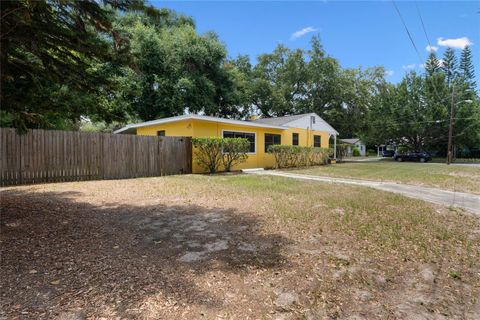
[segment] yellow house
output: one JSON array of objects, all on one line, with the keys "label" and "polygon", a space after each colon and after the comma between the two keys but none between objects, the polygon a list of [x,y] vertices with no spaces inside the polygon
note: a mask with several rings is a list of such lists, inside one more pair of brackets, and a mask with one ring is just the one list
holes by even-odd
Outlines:
[{"label": "yellow house", "polygon": [[[219,137],[241,137],[250,140],[250,150],[247,161],[235,167],[234,169],[259,168],[270,168],[274,166],[274,156],[266,152],[269,145],[276,144],[308,146],[328,148],[330,138],[333,134],[335,145],[338,132],[319,116],[314,113],[270,118],[261,118],[254,120],[236,120],[200,115],[192,114],[166,118],[130,125],[116,131],[114,133],[159,136]],[[205,172],[194,161],[193,166],[193,173]]]}]

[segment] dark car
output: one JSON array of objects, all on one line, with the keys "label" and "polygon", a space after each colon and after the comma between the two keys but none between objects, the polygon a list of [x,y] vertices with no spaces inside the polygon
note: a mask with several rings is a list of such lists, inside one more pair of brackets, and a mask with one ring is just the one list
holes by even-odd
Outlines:
[{"label": "dark car", "polygon": [[431,160],[431,155],[427,152],[424,151],[420,152],[415,152],[397,153],[394,155],[393,159],[400,162],[405,161],[414,161],[427,162]]},{"label": "dark car", "polygon": [[390,157],[390,158],[394,156],[395,155],[395,151],[393,150],[385,150],[383,151],[382,152],[382,157]]}]

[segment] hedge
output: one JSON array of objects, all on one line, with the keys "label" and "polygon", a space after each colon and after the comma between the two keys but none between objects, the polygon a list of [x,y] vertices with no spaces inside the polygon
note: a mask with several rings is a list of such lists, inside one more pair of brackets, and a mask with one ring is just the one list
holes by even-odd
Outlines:
[{"label": "hedge", "polygon": [[230,171],[233,166],[240,163],[245,162],[248,157],[247,154],[249,150],[249,141],[244,138],[230,138],[211,137],[207,138],[192,138],[192,142],[194,149],[194,161],[204,169],[211,173],[216,173],[219,169],[220,165],[222,165],[226,171]]},{"label": "hedge", "polygon": [[307,147],[284,145],[272,145],[268,147],[268,152],[273,154],[275,158],[275,164],[276,168],[299,167],[305,166],[326,164],[328,161],[328,148]]}]

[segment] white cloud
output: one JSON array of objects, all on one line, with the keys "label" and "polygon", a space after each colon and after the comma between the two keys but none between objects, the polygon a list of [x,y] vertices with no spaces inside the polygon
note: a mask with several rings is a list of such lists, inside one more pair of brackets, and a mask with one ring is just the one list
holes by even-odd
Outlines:
[{"label": "white cloud", "polygon": [[438,59],[438,62],[440,67],[444,66],[444,60],[442,59]]},{"label": "white cloud", "polygon": [[409,65],[404,65],[401,67],[405,70],[411,70],[415,68],[417,66],[414,64],[407,64]]},{"label": "white cloud", "polygon": [[425,68],[425,64],[421,64],[420,63],[419,68],[424,69]]},{"label": "white cloud", "polygon": [[318,31],[318,29],[314,28],[310,26],[309,26],[295,32],[291,35],[291,39],[293,40],[301,37],[309,33]]},{"label": "white cloud", "polygon": [[433,46],[427,45],[426,47],[426,51],[431,53],[434,52],[438,51],[439,47],[435,46]]},{"label": "white cloud", "polygon": [[462,49],[473,44],[470,39],[467,38],[469,37],[464,37],[453,39],[445,39],[441,37],[437,39],[437,44],[440,46],[444,46],[458,49]]},{"label": "white cloud", "polygon": [[388,77],[393,76],[394,72],[393,70],[386,70],[385,72],[385,76]]}]

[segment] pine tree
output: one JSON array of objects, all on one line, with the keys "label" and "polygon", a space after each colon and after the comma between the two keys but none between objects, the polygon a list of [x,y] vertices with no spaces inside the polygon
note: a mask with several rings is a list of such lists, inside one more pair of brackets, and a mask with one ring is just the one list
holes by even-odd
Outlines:
[{"label": "pine tree", "polygon": [[425,64],[425,69],[428,76],[430,76],[432,75],[440,69],[440,63],[436,56],[434,52],[431,52]]},{"label": "pine tree", "polygon": [[472,54],[471,50],[469,46],[466,46],[462,51],[460,59],[459,70],[460,68],[460,74],[463,78],[464,81],[469,85],[471,89],[475,89],[476,86],[475,79],[474,67],[472,61]]},{"label": "pine tree", "polygon": [[454,50],[451,48],[447,48],[446,52],[445,50],[443,61],[441,67],[442,70],[445,74],[445,76],[448,86],[452,85],[458,72],[457,67],[457,58],[456,58]]}]

